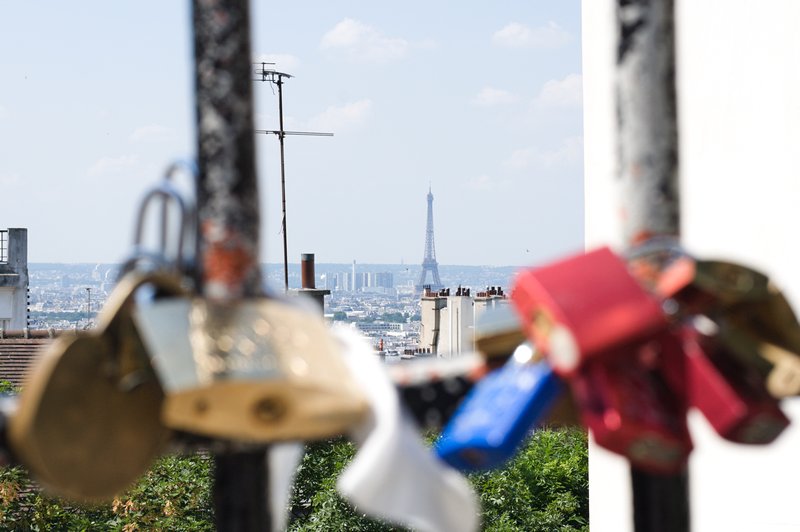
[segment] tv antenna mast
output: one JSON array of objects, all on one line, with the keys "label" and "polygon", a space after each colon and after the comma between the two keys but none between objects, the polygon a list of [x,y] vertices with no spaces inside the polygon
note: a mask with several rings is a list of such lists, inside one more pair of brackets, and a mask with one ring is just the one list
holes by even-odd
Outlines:
[{"label": "tv antenna mast", "polygon": [[332,137],[333,133],[322,132],[288,131],[284,129],[282,90],[284,79],[294,77],[289,74],[277,71],[273,68],[268,68],[269,65],[274,67],[274,63],[261,62],[256,64],[255,81],[269,82],[277,86],[279,106],[279,130],[255,129],[256,134],[274,134],[279,138],[280,152],[281,184],[282,208],[282,223],[281,227],[283,236],[284,280],[285,291],[288,292],[288,255],[285,174],[284,140],[287,135],[310,136],[323,136]]}]

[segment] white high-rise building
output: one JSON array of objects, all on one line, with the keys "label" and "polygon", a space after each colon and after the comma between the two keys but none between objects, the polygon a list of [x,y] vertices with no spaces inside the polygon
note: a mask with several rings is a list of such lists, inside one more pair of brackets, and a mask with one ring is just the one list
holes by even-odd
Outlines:
[{"label": "white high-rise building", "polygon": [[450,357],[475,349],[475,325],[480,315],[496,305],[509,304],[501,287],[492,287],[473,296],[470,289],[459,287],[452,295],[449,288],[438,292],[427,291],[423,293],[421,303],[421,323],[420,348],[435,354],[440,357]]},{"label": "white high-rise building", "polygon": [[27,249],[27,229],[21,228],[11,228],[4,230],[0,230],[0,329],[7,330],[21,330],[28,327],[28,286]]}]

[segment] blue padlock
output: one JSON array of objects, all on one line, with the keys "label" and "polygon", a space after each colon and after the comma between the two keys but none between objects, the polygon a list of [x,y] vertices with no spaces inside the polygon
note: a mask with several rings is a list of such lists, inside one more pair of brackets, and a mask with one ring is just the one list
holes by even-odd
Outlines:
[{"label": "blue padlock", "polygon": [[533,363],[534,347],[527,342],[519,346],[508,362],[479,381],[463,401],[435,444],[435,451],[441,459],[453,467],[463,471],[475,471],[493,469],[501,466],[515,454],[518,448],[531,429],[545,417],[564,386],[544,359]]}]

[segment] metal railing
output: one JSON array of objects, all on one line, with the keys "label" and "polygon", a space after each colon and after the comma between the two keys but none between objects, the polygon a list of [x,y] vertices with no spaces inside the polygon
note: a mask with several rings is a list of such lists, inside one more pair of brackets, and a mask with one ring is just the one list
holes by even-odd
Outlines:
[{"label": "metal railing", "polygon": [[8,262],[8,230],[0,230],[0,263],[4,263]]}]

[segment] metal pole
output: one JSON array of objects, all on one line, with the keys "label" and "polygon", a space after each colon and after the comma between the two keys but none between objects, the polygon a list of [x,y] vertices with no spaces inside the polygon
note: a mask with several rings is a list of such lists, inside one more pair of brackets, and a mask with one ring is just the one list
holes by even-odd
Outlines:
[{"label": "metal pole", "polygon": [[621,185],[623,232],[626,244],[631,245],[656,236],[680,237],[680,225],[678,175],[678,147],[675,85],[674,0],[617,0],[618,30],[619,34],[616,76],[616,95],[618,126],[618,148],[619,180]]},{"label": "metal pole", "polygon": [[[193,13],[196,98],[197,150],[200,175],[198,187],[198,290],[206,298],[220,304],[233,303],[241,298],[262,295],[262,282],[259,261],[259,213],[253,130],[253,103],[250,71],[249,0],[192,0]],[[217,529],[228,531],[270,530],[271,523],[268,507],[268,491],[266,454],[263,450],[219,452],[215,456],[213,496]]]},{"label": "metal pole", "polygon": [[286,190],[285,183],[285,167],[284,144],[285,134],[283,112],[282,87],[283,83],[282,76],[278,76],[277,81],[279,104],[279,129],[280,152],[281,176],[282,210],[283,255],[284,261],[284,272],[285,292],[288,292],[288,255],[287,232]]},{"label": "metal pole", "polygon": [[[675,73],[674,0],[617,0],[618,41],[616,73],[616,99],[618,123],[618,159],[623,233],[626,245],[631,246],[653,237],[671,237],[677,240],[680,235],[680,209],[678,179],[678,140]],[[688,471],[670,476],[652,474],[631,467],[633,495],[634,529],[638,532],[688,532],[690,525]]]}]

